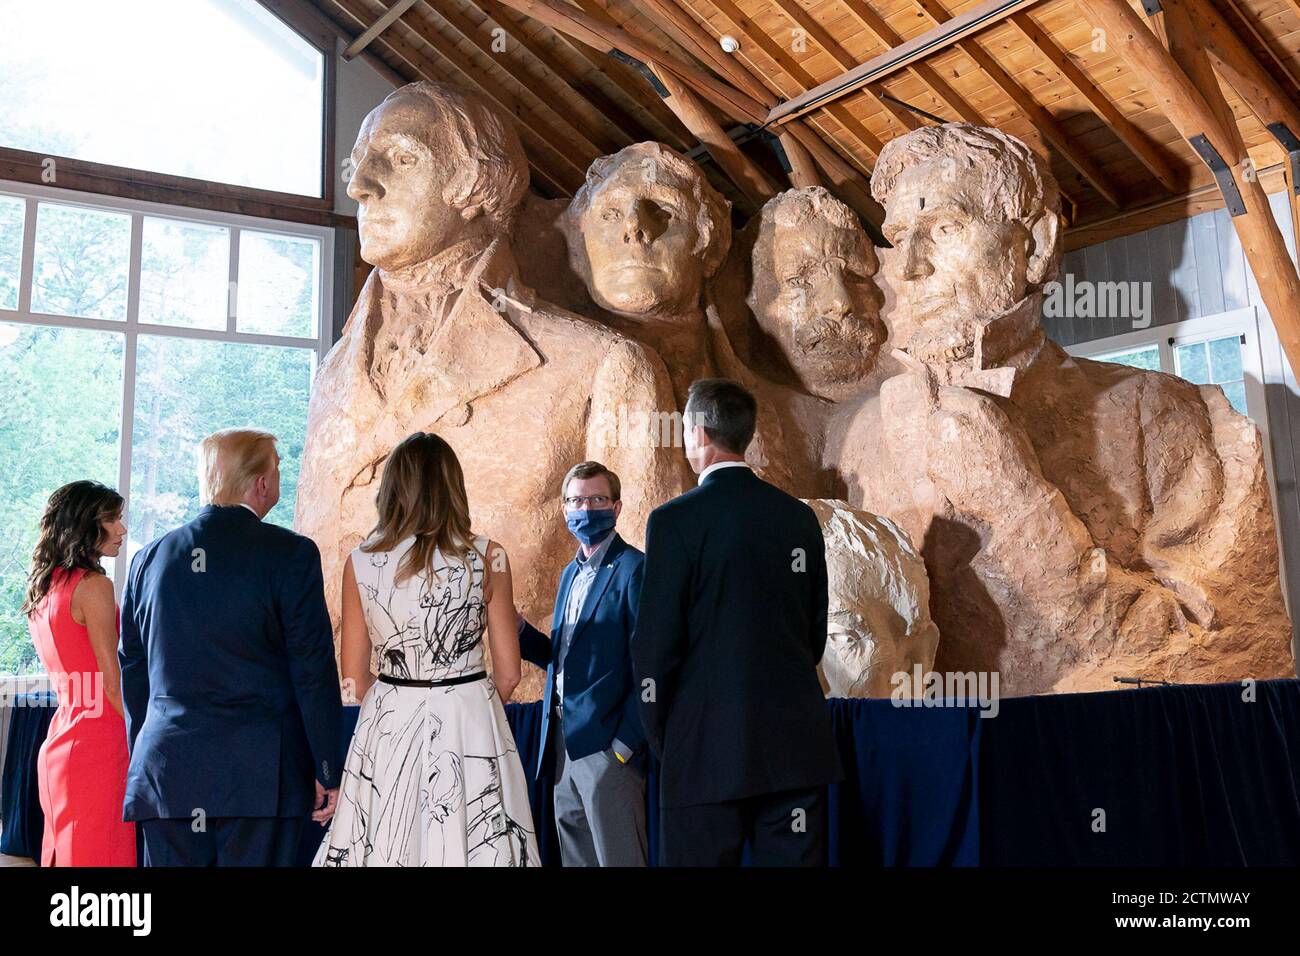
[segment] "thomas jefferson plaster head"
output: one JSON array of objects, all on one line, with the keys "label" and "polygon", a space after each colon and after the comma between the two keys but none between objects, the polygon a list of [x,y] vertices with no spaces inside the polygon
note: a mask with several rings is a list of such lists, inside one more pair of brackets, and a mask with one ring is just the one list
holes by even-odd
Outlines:
[{"label": "thomas jefferson plaster head", "polygon": [[420,81],[397,89],[369,114],[364,121],[352,153],[353,172],[347,194],[359,203],[358,222],[363,260],[390,272],[428,259],[457,242],[476,234],[496,235],[504,231],[519,206],[528,183],[528,163],[512,125],[482,98],[443,84]]},{"label": "thomas jefferson plaster head", "polygon": [[995,129],[956,123],[919,128],[889,142],[880,155],[871,182],[873,196],[886,207],[883,235],[895,247],[892,263],[901,305],[910,312],[914,330],[906,348],[921,361],[942,363],[959,361],[972,354],[978,329],[1056,277],[1062,242],[1059,194],[1056,182],[1039,158],[1021,141]]},{"label": "thomas jefferson plaster head", "polygon": [[752,256],[752,279],[748,302],[767,343],[807,391],[829,398],[842,398],[856,390],[870,372],[887,333],[879,317],[883,296],[872,279],[879,267],[875,251],[854,213],[820,186],[783,192],[763,206]]},{"label": "thomas jefferson plaster head", "polygon": [[717,270],[730,244],[729,203],[710,186],[701,169],[693,162],[656,142],[631,145],[614,154],[597,159],[589,168],[585,182],[561,220],[573,269],[583,278],[594,301],[607,310],[629,317],[672,317],[698,308],[704,281]]}]

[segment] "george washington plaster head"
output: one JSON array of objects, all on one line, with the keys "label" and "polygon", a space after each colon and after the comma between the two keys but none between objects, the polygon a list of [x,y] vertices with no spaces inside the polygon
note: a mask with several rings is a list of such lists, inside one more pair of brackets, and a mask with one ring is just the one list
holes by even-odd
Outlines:
[{"label": "george washington plaster head", "polygon": [[1021,141],[998,130],[959,122],[917,129],[889,142],[880,154],[871,182],[873,196],[886,207],[883,234],[893,247],[891,264],[901,307],[909,313],[913,329],[906,349],[921,361],[945,363],[972,355],[979,328],[1052,280],[1058,271],[1062,242],[1059,190],[1045,164]]},{"label": "george washington plaster head", "polygon": [[512,123],[482,98],[441,83],[421,81],[398,88],[365,118],[351,156],[352,172],[347,192],[359,204],[358,221],[362,259],[389,272],[426,260],[459,241],[475,235],[498,235],[507,228],[523,197],[528,183],[528,164]]},{"label": "george washington plaster head", "polygon": [[713,189],[696,163],[658,143],[645,141],[596,160],[588,170],[586,180],[561,219],[572,267],[583,278],[594,301],[609,311],[629,317],[674,317],[698,308],[705,280],[716,272],[731,243],[729,203]]},{"label": "george washington plaster head", "polygon": [[876,253],[854,212],[819,186],[785,191],[763,205],[752,254],[752,282],[747,300],[767,346],[758,351],[786,367],[768,372],[791,372],[805,390],[825,398],[842,399],[860,388],[873,366],[887,333],[879,315],[883,297],[873,278],[879,268]]}]

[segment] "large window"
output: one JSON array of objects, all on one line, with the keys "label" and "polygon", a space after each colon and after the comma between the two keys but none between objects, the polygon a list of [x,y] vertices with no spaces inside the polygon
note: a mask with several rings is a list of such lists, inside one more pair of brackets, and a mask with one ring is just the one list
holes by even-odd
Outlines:
[{"label": "large window", "polygon": [[254,0],[134,0],[127,4],[93,0],[61,0],[57,3],[0,3],[0,146],[110,165],[312,197],[322,197],[325,56]]},{"label": "large window", "polygon": [[280,438],[283,499],[267,519],[289,527],[292,522],[310,384],[318,358],[329,343],[329,288],[324,265],[333,257],[329,230],[143,204],[123,204],[31,187],[0,186],[0,424],[0,652],[0,674],[26,673],[39,668],[19,608],[39,518],[50,491],[69,481],[88,477],[116,487],[128,501],[128,546],[122,559],[108,566],[120,590],[131,557],[143,544],[194,517],[199,508],[194,455],[196,441],[219,428],[250,425],[271,430]]}]

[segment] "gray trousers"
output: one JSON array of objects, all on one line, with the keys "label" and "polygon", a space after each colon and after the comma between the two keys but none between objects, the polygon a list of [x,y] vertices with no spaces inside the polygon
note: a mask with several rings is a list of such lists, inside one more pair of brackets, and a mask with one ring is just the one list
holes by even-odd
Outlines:
[{"label": "gray trousers", "polygon": [[555,770],[554,809],[563,867],[597,866],[644,867],[647,861],[645,779],[640,769],[620,762],[611,748],[573,761],[567,758],[560,720],[552,719],[555,744]]}]

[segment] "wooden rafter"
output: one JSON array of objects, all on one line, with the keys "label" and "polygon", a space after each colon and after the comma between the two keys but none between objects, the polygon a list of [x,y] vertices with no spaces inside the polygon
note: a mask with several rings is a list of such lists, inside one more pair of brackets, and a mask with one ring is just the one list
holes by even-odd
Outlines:
[{"label": "wooden rafter", "polygon": [[949,21],[906,41],[902,44],[792,98],[772,110],[768,118],[769,124],[781,124],[809,111],[819,109],[870,84],[909,67],[914,63],[936,54],[977,33],[1001,22],[1013,13],[1033,6],[1042,0],[987,0],[978,6],[963,12]]},{"label": "wooden rafter", "polygon": [[[844,69],[852,69],[858,65],[858,59],[851,54],[796,0],[772,0],[783,15],[800,29],[837,62]],[[912,114],[882,96],[877,88],[869,84],[862,89],[870,97],[907,132],[921,125]]]},{"label": "wooden rafter", "polygon": [[701,143],[728,177],[757,208],[775,195],[777,190],[768,177],[747,157],[690,89],[672,72],[652,63],[651,69],[669,94],[666,101],[683,123]]},{"label": "wooden rafter", "polygon": [[[987,125],[979,113],[928,64],[923,62],[916,62],[907,68],[915,76],[960,119],[976,125]],[[902,36],[892,29],[884,19],[871,8],[865,0],[840,0],[862,27],[874,36],[886,51],[901,45],[904,41]]]},{"label": "wooden rafter", "polygon": [[[534,104],[534,111],[548,114],[582,156],[591,158],[618,150],[620,144],[603,129],[594,129],[590,123],[584,123],[574,112],[535,93],[536,81],[523,72],[518,65],[494,49],[491,33],[483,24],[476,24],[446,0],[435,5],[426,1],[421,3],[498,67],[510,80],[527,101]],[[429,31],[412,22],[409,26],[433,45],[436,41]],[[445,42],[441,33],[436,33],[437,40]]]},{"label": "wooden rafter", "polygon": [[[832,137],[813,121],[810,125],[798,120],[786,125],[779,134],[791,167],[790,176],[794,187],[822,184],[813,164],[819,166],[844,199],[866,222],[877,225],[882,221],[883,212],[872,198],[864,175],[843,159],[828,144]],[[767,106],[776,105],[775,95],[740,58],[711,53],[719,48],[718,41],[694,15],[671,0],[648,0],[650,18],[662,29],[686,40],[683,48],[699,51],[716,70],[738,87],[748,91]]]},{"label": "wooden rafter", "polygon": [[1075,0],[1078,6],[1096,27],[1105,31],[1111,45],[1135,74],[1145,78],[1162,111],[1190,144],[1203,136],[1222,162],[1227,180],[1222,186],[1242,202],[1241,213],[1230,217],[1291,365],[1300,368],[1300,276],[1291,260],[1258,177],[1244,169],[1246,153],[1242,138],[1202,45],[1205,38],[1198,34],[1181,0],[1164,0],[1163,25],[1168,34],[1168,50],[1124,0]]},{"label": "wooden rafter", "polygon": [[365,30],[365,31],[348,45],[342,55],[344,60],[351,60],[363,52],[370,43],[415,4],[418,0],[397,0]]},{"label": "wooden rafter", "polygon": [[[801,90],[806,90],[816,85],[816,80],[778,43],[754,24],[732,0],[709,0],[716,9],[731,21],[743,40],[760,49],[780,67]],[[844,130],[846,134],[871,153],[878,156],[884,144],[842,103],[831,103],[826,111]],[[772,83],[771,77],[764,77],[768,83]]]},{"label": "wooden rafter", "polygon": [[1116,136],[1143,164],[1167,191],[1176,192],[1179,188],[1179,178],[1163,151],[1141,130],[1132,123],[1080,68],[1068,54],[1057,45],[1028,13],[1020,12],[1010,16],[1010,21],[1032,46],[1050,62]]},{"label": "wooden rafter", "polygon": [[628,31],[608,23],[560,0],[502,0],[506,5],[540,21],[553,29],[568,32],[599,49],[610,51],[617,50],[647,63],[654,62],[671,71],[701,95],[733,117],[749,122],[761,123],[767,111],[762,104],[704,70],[690,64],[636,37]]},{"label": "wooden rafter", "polygon": [[624,145],[644,139],[644,128],[597,85],[552,50],[549,45],[535,38],[510,11],[495,0],[472,0],[473,4],[492,22],[501,28],[511,40],[527,51],[535,60],[562,80],[575,95],[581,98],[602,114],[617,131]]},{"label": "wooden rafter", "polygon": [[[543,148],[531,151],[530,165],[550,189],[560,194],[572,194],[583,181],[585,171],[552,142],[553,133],[545,128],[539,131],[534,120],[517,115],[510,96],[480,70],[473,71],[473,75],[463,70],[457,70],[486,96],[517,119],[521,134]],[[392,57],[406,64],[415,76],[433,80],[443,80],[442,72],[432,60],[400,35],[401,30],[393,29],[376,38],[370,46],[388,50]],[[371,14],[361,0],[329,0],[331,7],[348,20],[360,27],[369,22]]]},{"label": "wooden rafter", "polygon": [[[1022,112],[1045,139],[1113,206],[1121,208],[1123,204],[1118,191],[1091,157],[1074,143],[1069,135],[1050,113],[1016,82],[974,38],[963,38],[955,41],[954,45],[970,58],[1013,104]],[[952,21],[952,16],[940,0],[914,0],[936,26],[942,26]]]}]

